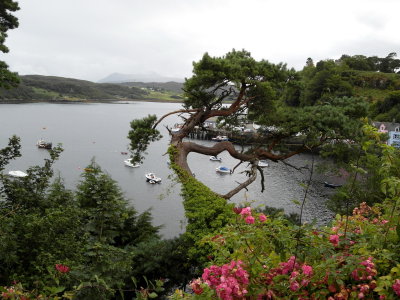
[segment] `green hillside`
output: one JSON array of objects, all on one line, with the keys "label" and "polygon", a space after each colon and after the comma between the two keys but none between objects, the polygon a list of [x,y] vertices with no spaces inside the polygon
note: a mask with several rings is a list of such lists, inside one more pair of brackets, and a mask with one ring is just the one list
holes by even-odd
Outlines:
[{"label": "green hillside", "polygon": [[354,87],[354,95],[359,96],[365,97],[373,101],[383,101],[388,95],[392,91],[400,90],[400,74],[390,73],[386,73],[366,71],[354,71],[353,75],[351,78],[351,82]]},{"label": "green hillside", "polygon": [[171,81],[172,82],[131,82],[119,83],[124,86],[125,86],[141,88],[162,92],[171,92],[177,95],[182,94],[183,92],[182,87],[183,89],[183,83],[179,82],[175,82]]},{"label": "green hillside", "polygon": [[17,88],[9,89],[0,88],[0,99],[5,100],[64,100],[105,100],[136,99],[143,99],[149,93],[140,88],[124,86],[118,84],[100,83],[95,83],[88,81],[52,76],[30,75],[20,77],[21,82]]},{"label": "green hillside", "polygon": [[333,60],[329,59],[320,61],[315,64],[311,58],[307,60],[306,65],[301,71],[289,70],[290,75],[282,92],[282,99],[289,106],[297,107],[330,102],[333,98],[350,97],[361,97],[370,104],[369,113],[369,118],[379,121],[391,121],[395,120],[400,121],[400,60],[395,58],[395,53],[390,53],[387,57],[381,58],[377,57],[353,56],[349,56],[343,55],[339,60]]},{"label": "green hillside", "polygon": [[[363,97],[370,105],[370,117],[376,120],[385,121],[400,120],[400,62],[395,53],[391,53],[386,57],[367,57],[358,55],[352,56],[343,55],[339,60],[321,60],[315,64],[310,57],[301,71],[288,70],[288,76],[286,84],[282,86],[280,98],[287,106],[303,106],[330,101],[336,97]],[[150,82],[98,83],[82,80],[51,76],[28,75],[20,77],[21,82],[18,87],[8,90],[0,87],[0,101],[37,100],[45,101],[107,100],[136,99],[140,100],[181,101],[185,98],[183,87],[183,83],[175,82]]]}]

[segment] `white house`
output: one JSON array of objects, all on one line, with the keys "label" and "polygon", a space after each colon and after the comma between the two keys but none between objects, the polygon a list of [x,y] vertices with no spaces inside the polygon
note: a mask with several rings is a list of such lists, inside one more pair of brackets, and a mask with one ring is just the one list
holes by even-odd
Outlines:
[{"label": "white house", "polygon": [[395,147],[400,148],[400,123],[388,122],[373,122],[372,125],[377,128],[379,133],[380,132],[387,133],[389,137],[388,141],[387,139],[387,144]]}]

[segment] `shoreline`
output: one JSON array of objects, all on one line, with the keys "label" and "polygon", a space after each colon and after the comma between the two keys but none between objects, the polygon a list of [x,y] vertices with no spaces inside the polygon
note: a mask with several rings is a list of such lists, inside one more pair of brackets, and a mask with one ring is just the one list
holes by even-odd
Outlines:
[{"label": "shoreline", "polygon": [[112,103],[131,102],[143,102],[166,103],[183,103],[183,100],[175,100],[153,99],[103,99],[101,100],[97,99],[93,99],[87,100],[89,99],[73,100],[16,100],[12,100],[0,99],[0,104],[16,104],[37,103],[41,103],[64,104],[87,103]]}]

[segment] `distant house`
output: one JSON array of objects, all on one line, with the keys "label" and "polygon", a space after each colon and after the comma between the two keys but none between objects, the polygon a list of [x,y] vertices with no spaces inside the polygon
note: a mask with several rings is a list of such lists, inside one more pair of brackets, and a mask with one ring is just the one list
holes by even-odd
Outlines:
[{"label": "distant house", "polygon": [[211,129],[215,129],[217,126],[217,117],[214,117],[210,118],[203,123],[203,127]]},{"label": "distant house", "polygon": [[400,123],[388,122],[373,122],[372,125],[378,129],[378,132],[387,133],[389,137],[389,138],[386,143],[389,145],[399,148],[400,148]]}]

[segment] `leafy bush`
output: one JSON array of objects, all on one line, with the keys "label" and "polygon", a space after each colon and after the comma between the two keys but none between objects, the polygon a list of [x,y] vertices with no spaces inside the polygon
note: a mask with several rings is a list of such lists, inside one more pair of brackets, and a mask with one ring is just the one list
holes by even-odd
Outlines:
[{"label": "leafy bush", "polygon": [[[253,211],[250,207],[234,208],[230,215],[235,218],[220,230],[218,234],[210,233],[197,244],[211,250],[208,254],[209,261],[200,278],[191,281],[192,294],[178,291],[170,298],[175,299],[367,299],[397,299],[400,295],[400,183],[397,151],[393,148],[380,143],[382,150],[380,158],[381,191],[385,199],[373,206],[362,203],[349,215],[337,215],[331,226],[319,228],[309,224],[298,226],[287,221],[282,214],[277,214],[273,217]],[[366,127],[366,134],[371,138],[362,145],[366,151],[374,139],[380,140],[376,130]]]}]

